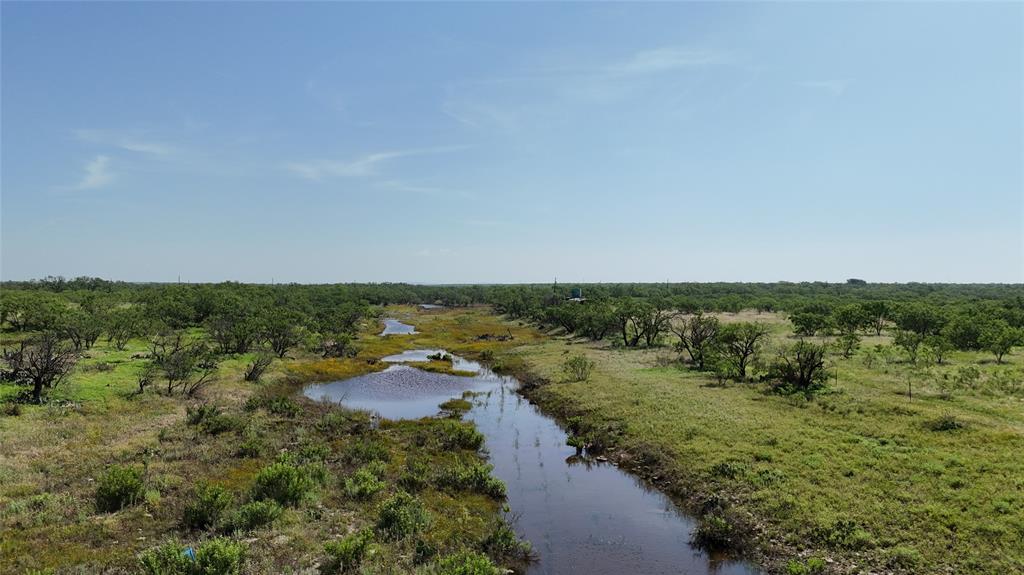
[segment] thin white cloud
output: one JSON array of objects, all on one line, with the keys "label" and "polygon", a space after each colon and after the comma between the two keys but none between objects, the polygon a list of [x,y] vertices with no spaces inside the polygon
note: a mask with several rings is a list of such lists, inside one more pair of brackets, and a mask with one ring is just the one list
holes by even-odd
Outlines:
[{"label": "thin white cloud", "polygon": [[853,81],[849,79],[831,79],[829,80],[808,80],[797,82],[798,86],[809,89],[827,92],[834,96],[842,96]]},{"label": "thin white cloud", "polygon": [[605,71],[612,74],[627,75],[636,75],[660,73],[693,68],[703,67],[725,63],[728,59],[725,54],[715,51],[674,46],[667,46],[654,49],[638,51],[627,58],[613,63],[606,67]]},{"label": "thin white cloud", "polygon": [[368,154],[349,160],[316,159],[290,162],[285,164],[285,169],[300,177],[311,180],[320,180],[330,177],[366,177],[378,174],[383,164],[395,159],[412,156],[443,153],[464,149],[464,146],[445,146],[439,147],[418,149],[387,151]]},{"label": "thin white cloud", "polygon": [[80,141],[119,148],[128,151],[139,153],[164,156],[175,152],[174,147],[162,142],[153,141],[130,134],[116,131],[89,129],[74,130],[75,137]]},{"label": "thin white cloud", "polygon": [[89,190],[98,189],[107,186],[116,178],[110,169],[110,157],[103,155],[99,155],[86,164],[84,173],[79,182],[70,187],[75,190]]}]

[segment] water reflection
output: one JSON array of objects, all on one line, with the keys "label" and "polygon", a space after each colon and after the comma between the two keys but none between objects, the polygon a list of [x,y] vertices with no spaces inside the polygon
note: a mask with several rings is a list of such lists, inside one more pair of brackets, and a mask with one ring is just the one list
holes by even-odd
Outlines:
[{"label": "water reflection", "polygon": [[384,319],[385,327],[383,331],[380,335],[405,335],[418,333],[415,330],[414,326],[406,324],[396,319],[390,318]]},{"label": "water reflection", "polygon": [[370,410],[388,418],[415,418],[438,413],[438,404],[467,391],[476,392],[468,416],[486,437],[486,445],[495,474],[508,484],[508,502],[517,519],[515,529],[532,543],[540,558],[528,571],[537,574],[583,573],[600,575],[623,574],[689,574],[748,575],[758,573],[753,567],[721,557],[713,557],[689,545],[694,522],[678,511],[668,498],[611,464],[589,457],[566,445],[566,434],[558,425],[515,392],[516,380],[497,375],[475,363],[455,358],[478,373],[473,377],[459,377],[421,371],[404,364],[420,362],[440,350],[413,350],[384,359],[393,365],[384,371],[329,384],[310,386],[305,393],[314,398],[328,398],[354,408]]}]

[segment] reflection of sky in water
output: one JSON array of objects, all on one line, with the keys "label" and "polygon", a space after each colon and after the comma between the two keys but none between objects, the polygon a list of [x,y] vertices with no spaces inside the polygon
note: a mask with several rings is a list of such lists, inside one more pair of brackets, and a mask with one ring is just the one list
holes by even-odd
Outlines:
[{"label": "reflection of sky in water", "polygon": [[[306,393],[309,397],[342,402],[349,407],[374,411],[387,418],[415,418],[437,414],[439,404],[468,390],[482,393],[472,399],[474,406],[467,416],[486,437],[486,446],[495,474],[508,485],[508,502],[514,515],[517,532],[532,543],[541,560],[530,567],[530,573],[545,574],[580,573],[602,575],[635,574],[750,575],[758,572],[740,563],[714,561],[689,545],[693,521],[676,511],[669,499],[616,467],[576,456],[575,449],[566,445],[566,435],[557,424],[516,393],[514,380],[493,374],[476,363],[454,357],[456,369],[479,371],[476,377],[458,377],[421,371],[406,365],[391,365],[384,371],[329,384],[308,386]],[[384,358],[389,363],[416,363],[441,350],[412,350]]]},{"label": "reflection of sky in water", "polygon": [[385,327],[381,335],[403,335],[416,333],[414,326],[403,323],[396,319],[389,318],[384,319]]}]

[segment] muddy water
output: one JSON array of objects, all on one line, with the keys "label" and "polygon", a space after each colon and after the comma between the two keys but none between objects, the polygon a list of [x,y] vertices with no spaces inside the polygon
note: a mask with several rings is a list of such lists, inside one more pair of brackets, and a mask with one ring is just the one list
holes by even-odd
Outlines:
[{"label": "muddy water", "polygon": [[713,558],[689,545],[694,522],[678,511],[666,497],[612,465],[576,456],[575,449],[566,445],[566,434],[558,425],[515,392],[517,381],[491,373],[476,363],[456,358],[454,368],[478,373],[476,377],[459,377],[420,371],[411,366],[439,350],[413,350],[383,359],[394,364],[383,371],[343,381],[307,387],[306,393],[310,398],[337,401],[350,407],[372,411],[386,418],[417,418],[438,413],[438,404],[468,391],[478,392],[468,416],[485,436],[495,475],[505,481],[517,532],[532,543],[540,558],[528,572],[540,574],[584,573],[597,575],[628,574],[753,575],[759,571],[742,563]]},{"label": "muddy water", "polygon": [[380,335],[404,335],[416,333],[414,326],[406,324],[396,319],[388,318],[384,319],[385,327],[383,331]]}]

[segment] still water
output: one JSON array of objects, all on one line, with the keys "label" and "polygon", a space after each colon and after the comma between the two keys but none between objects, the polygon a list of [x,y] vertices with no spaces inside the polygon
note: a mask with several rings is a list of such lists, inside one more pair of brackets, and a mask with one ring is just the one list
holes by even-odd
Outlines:
[{"label": "still water", "polygon": [[380,335],[407,335],[416,333],[414,326],[402,322],[396,319],[390,318],[384,319],[385,327],[383,331]]},{"label": "still water", "polygon": [[496,375],[475,362],[454,357],[455,369],[477,372],[475,377],[460,377],[421,371],[409,365],[428,360],[427,356],[441,350],[412,350],[383,359],[393,364],[383,371],[327,384],[312,385],[304,392],[311,398],[340,402],[351,408],[367,410],[389,419],[416,418],[438,414],[438,404],[469,391],[479,392],[468,415],[484,436],[495,475],[507,483],[508,499],[519,535],[531,542],[540,559],[529,568],[531,574],[581,573],[598,575],[627,574],[755,575],[760,572],[745,563],[712,558],[690,545],[694,521],[677,510],[668,498],[644,485],[640,480],[612,465],[577,456],[575,449],[566,445],[567,434],[552,420],[515,392],[516,380]]}]

